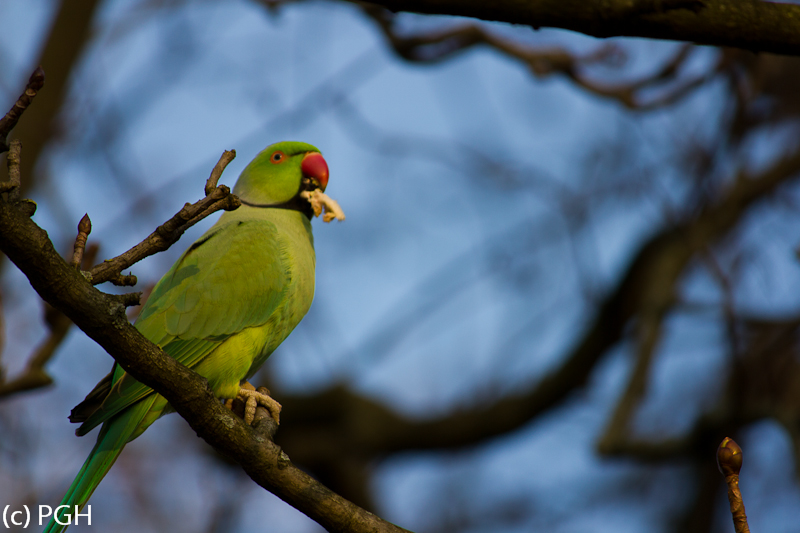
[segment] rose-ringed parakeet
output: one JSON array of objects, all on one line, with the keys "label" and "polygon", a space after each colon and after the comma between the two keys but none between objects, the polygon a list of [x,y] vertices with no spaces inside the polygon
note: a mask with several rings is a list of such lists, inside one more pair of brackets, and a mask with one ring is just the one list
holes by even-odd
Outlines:
[{"label": "rose-ringed parakeet", "polygon": [[[328,182],[328,166],[317,148],[306,143],[284,142],[266,147],[242,172],[233,191],[243,203],[238,209],[226,213],[199,239],[190,246],[153,289],[134,326],[168,355],[205,377],[218,398],[255,397],[267,407],[276,419],[281,406],[268,396],[240,388],[299,323],[311,305],[314,291],[315,257],[310,218],[326,206],[326,219],[344,217],[337,205],[322,194]],[[72,412],[69,420],[83,423],[76,432],[80,437],[102,423],[96,444],[62,501],[58,516],[65,516],[84,506],[125,445],[171,408],[165,398],[126,373],[118,364]],[[67,528],[52,518],[45,532],[58,532]]]}]

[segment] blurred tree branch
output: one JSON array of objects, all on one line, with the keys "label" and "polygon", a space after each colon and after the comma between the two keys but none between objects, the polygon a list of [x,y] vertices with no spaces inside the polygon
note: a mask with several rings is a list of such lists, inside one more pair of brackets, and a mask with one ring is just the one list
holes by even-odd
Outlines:
[{"label": "blurred tree branch", "polygon": [[[26,159],[33,170],[44,148],[60,131],[57,121],[69,91],[69,80],[75,71],[83,50],[90,41],[91,33],[90,26],[101,0],[89,0],[78,2],[63,0],[58,3],[57,13],[44,43],[44,48],[35,64],[41,65],[47,73],[47,92],[36,99],[36,105],[26,112],[25,119],[14,130],[16,137],[24,143],[26,151]],[[30,178],[23,183],[19,192],[24,195],[39,180]],[[32,171],[31,176],[36,177]]]},{"label": "blurred tree branch", "polygon": [[[0,366],[0,398],[6,397],[19,392],[31,390],[50,385],[53,381],[51,376],[46,372],[45,366],[53,356],[56,350],[64,340],[72,325],[72,321],[59,311],[48,304],[44,304],[44,319],[49,331],[45,340],[37,347],[29,358],[24,372],[11,380],[6,380],[6,372]],[[99,247],[95,245],[90,247],[84,257],[84,265],[91,265],[97,254]]]},{"label": "blurred tree branch", "polygon": [[646,102],[639,93],[658,85],[672,82],[680,68],[687,60],[694,47],[687,45],[682,46],[675,55],[653,74],[632,82],[612,84],[592,80],[582,72],[587,67],[596,64],[621,64],[624,53],[618,46],[605,44],[588,54],[576,55],[558,47],[546,48],[527,46],[499,36],[476,24],[458,25],[444,29],[406,36],[396,30],[396,14],[379,7],[367,4],[362,6],[364,13],[378,24],[392,49],[406,61],[420,63],[435,63],[451,59],[454,55],[479,45],[486,46],[504,55],[520,61],[536,77],[543,78],[555,74],[564,75],[579,87],[600,97],[616,100],[631,109],[647,110],[669,105],[712,78],[715,70],[683,80],[665,94]]},{"label": "blurred tree branch", "polygon": [[739,48],[756,52],[767,52],[789,55],[800,55],[800,6],[754,0],[611,0],[603,2],[587,2],[579,0],[503,0],[489,3],[478,0],[379,0],[370,3],[382,6],[394,12],[405,11],[427,14],[454,15],[530,26],[535,29],[546,27],[566,29],[601,38],[616,37],[640,37],[688,42],[706,45]]},{"label": "blurred tree branch", "polygon": [[[629,422],[645,392],[650,367],[664,318],[678,304],[677,285],[693,262],[719,243],[742,221],[748,211],[800,175],[800,153],[791,153],[760,172],[738,172],[728,188],[698,208],[688,210],[683,219],[661,230],[642,245],[614,288],[599,305],[594,319],[559,366],[524,393],[429,420],[409,420],[374,401],[361,396],[341,386],[311,397],[282,396],[285,413],[280,440],[300,463],[311,466],[317,473],[345,455],[363,468],[386,455],[412,450],[452,449],[473,446],[492,438],[513,432],[559,404],[585,383],[603,356],[623,339],[627,324],[634,322],[641,333],[635,354],[637,360],[627,388],[597,446],[604,455],[626,455],[645,460],[661,460],[678,456],[709,442],[717,443],[722,430],[732,433],[744,423],[766,415],[775,417],[795,434],[799,434],[800,409],[785,417],[786,407],[755,411],[752,402],[744,412],[732,407],[701,417],[690,432],[682,438],[648,442],[633,438]],[[742,374],[736,370],[730,374],[723,405],[743,390],[736,384]],[[356,477],[364,475],[354,468],[347,472]]]}]

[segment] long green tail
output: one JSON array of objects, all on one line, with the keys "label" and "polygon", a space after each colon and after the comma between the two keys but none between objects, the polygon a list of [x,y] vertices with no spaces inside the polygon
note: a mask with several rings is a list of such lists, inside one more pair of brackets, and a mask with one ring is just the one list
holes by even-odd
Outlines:
[{"label": "long green tail", "polygon": [[[65,505],[70,507],[61,509],[57,513],[61,522],[69,522],[65,515],[69,515],[74,519],[75,506],[82,510],[97,487],[114,463],[124,447],[131,439],[142,432],[141,423],[148,414],[157,395],[152,394],[124,410],[113,418],[103,424],[96,444],[59,505]],[[58,533],[66,530],[69,524],[60,524],[55,521],[55,515],[50,520],[43,533]]]}]

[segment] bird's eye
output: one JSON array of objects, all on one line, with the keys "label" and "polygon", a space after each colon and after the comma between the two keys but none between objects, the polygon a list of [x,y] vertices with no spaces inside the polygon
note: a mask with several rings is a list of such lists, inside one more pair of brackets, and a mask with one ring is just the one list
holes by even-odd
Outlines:
[{"label": "bird's eye", "polygon": [[280,151],[276,151],[271,155],[270,160],[273,163],[279,163],[283,162],[285,158],[285,154],[284,153]]}]

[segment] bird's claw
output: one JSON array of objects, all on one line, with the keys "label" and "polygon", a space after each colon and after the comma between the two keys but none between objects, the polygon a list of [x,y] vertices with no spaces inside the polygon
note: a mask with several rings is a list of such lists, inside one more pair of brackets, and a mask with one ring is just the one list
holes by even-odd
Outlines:
[{"label": "bird's claw", "polygon": [[269,411],[271,417],[275,420],[276,424],[280,423],[279,416],[280,418],[281,405],[267,394],[241,386],[237,398],[241,400],[245,403],[244,416],[244,420],[249,426],[254,421],[257,406],[261,405]]},{"label": "bird's claw", "polygon": [[323,217],[323,221],[327,223],[334,219],[342,221],[346,219],[342,209],[337,202],[329,197],[317,188],[313,190],[300,192],[300,196],[304,198],[311,204],[315,217],[319,217],[324,211]]}]

